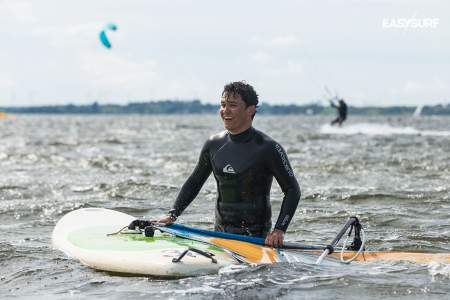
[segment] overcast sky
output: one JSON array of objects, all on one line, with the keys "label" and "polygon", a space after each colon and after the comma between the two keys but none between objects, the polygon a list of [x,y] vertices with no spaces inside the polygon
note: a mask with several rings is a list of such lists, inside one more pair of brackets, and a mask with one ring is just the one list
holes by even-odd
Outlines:
[{"label": "overcast sky", "polygon": [[[25,105],[106,103],[124,104],[130,101],[143,101],[165,99],[199,99],[205,102],[218,102],[224,84],[235,80],[245,80],[254,86],[263,102],[271,103],[287,103],[304,104],[326,99],[325,85],[333,93],[337,93],[353,105],[409,105],[450,103],[450,1],[380,0],[307,1],[213,0],[0,0],[0,106]],[[108,33],[113,47],[109,50],[101,45],[97,35],[109,21],[118,25],[118,31]]]}]

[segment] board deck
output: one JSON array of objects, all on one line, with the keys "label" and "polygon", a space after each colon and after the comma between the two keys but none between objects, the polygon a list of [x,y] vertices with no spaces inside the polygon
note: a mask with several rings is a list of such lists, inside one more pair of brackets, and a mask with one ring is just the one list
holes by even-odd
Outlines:
[{"label": "board deck", "polygon": [[[108,236],[108,234],[116,232],[134,220],[132,216],[115,211],[97,208],[88,208],[74,211],[64,216],[56,225],[52,237],[54,247],[79,260],[86,265],[100,270],[123,273],[151,275],[165,277],[174,277],[191,276],[203,274],[217,273],[219,269],[225,266],[238,263],[237,261],[222,249],[208,244],[179,238],[169,234],[156,232],[154,237],[146,237],[140,234],[121,234]],[[194,252],[189,252],[178,264],[171,261],[190,247],[211,253],[218,262],[214,263],[211,259]]]},{"label": "board deck", "polygon": [[[162,232],[156,230],[154,237],[146,237],[142,234],[130,233],[110,235],[127,226],[136,217],[113,210],[98,208],[85,208],[73,211],[65,215],[57,222],[52,235],[52,242],[54,247],[79,260],[86,265],[99,270],[123,273],[149,275],[163,277],[182,277],[217,273],[220,268],[239,263],[237,259],[252,264],[269,264],[279,262],[301,262],[314,263],[322,250],[274,249],[245,241],[248,237],[240,237],[241,240],[229,239],[226,234],[192,228],[180,225],[161,227]],[[426,253],[383,251],[365,251],[354,260],[359,263],[379,261],[407,261],[424,264],[435,262],[450,263],[450,253]],[[193,248],[211,254],[216,261],[198,253],[190,251],[178,262],[173,262],[173,258],[178,258],[187,248]],[[339,265],[340,251],[335,251],[322,263],[330,265]],[[352,251],[344,251],[344,258],[348,259],[356,254]]]}]

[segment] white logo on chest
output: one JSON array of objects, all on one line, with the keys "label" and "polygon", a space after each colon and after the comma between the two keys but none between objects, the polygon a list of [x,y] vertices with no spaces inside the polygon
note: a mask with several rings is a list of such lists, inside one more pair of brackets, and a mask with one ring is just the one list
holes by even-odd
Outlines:
[{"label": "white logo on chest", "polygon": [[223,168],[223,172],[226,173],[232,174],[236,174],[236,173],[233,168],[230,164],[228,164]]}]

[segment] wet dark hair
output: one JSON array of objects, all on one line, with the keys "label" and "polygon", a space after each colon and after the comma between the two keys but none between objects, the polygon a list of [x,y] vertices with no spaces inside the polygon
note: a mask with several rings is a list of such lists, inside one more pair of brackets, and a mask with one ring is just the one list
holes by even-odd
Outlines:
[{"label": "wet dark hair", "polygon": [[249,84],[248,84],[244,81],[239,81],[237,82],[233,82],[228,84],[224,86],[224,89],[222,93],[222,96],[226,95],[224,94],[231,95],[237,95],[241,96],[242,100],[246,103],[247,107],[253,105],[257,106],[259,102],[258,100],[258,96],[253,87]]}]

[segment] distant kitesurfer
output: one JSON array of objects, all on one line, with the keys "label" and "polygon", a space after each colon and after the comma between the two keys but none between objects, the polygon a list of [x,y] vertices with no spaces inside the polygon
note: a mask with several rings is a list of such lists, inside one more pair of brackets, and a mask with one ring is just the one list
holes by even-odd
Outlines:
[{"label": "distant kitesurfer", "polygon": [[[207,140],[202,148],[198,162],[193,172],[184,184],[168,215],[158,221],[162,223],[173,223],[196,197],[207,178],[213,173],[217,184],[217,200],[215,208],[215,230],[225,232],[265,238],[266,245],[273,247],[279,247],[283,245],[284,235],[295,213],[300,197],[300,188],[285,152],[281,145],[262,132],[252,127],[252,123],[258,103],[258,96],[252,86],[244,82],[233,82],[225,86],[221,98],[220,114],[226,131],[214,135]],[[270,193],[273,177],[277,180],[284,194],[278,219],[272,232]]]},{"label": "distant kitesurfer", "polygon": [[345,99],[339,99],[338,103],[340,104],[336,105],[331,99],[330,102],[331,106],[335,108],[337,111],[338,115],[336,119],[331,122],[331,125],[338,123],[340,127],[345,120],[346,120],[347,116],[347,106],[344,100]]}]

